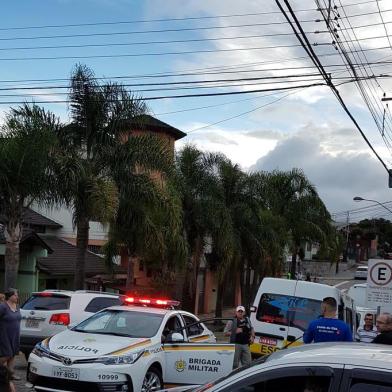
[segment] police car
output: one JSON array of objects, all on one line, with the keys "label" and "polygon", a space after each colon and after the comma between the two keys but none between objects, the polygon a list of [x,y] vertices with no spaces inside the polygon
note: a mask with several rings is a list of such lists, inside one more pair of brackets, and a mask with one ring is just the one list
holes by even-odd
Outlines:
[{"label": "police car", "polygon": [[34,387],[36,391],[81,391],[85,392],[148,391],[161,389],[166,384],[201,384],[218,378],[229,373],[232,368],[234,353],[234,345],[226,344],[217,344],[214,334],[191,313],[173,308],[179,302],[163,300],[127,298],[126,301],[136,306],[116,306],[102,310],[68,330],[62,332],[36,345],[28,360],[28,380]]}]

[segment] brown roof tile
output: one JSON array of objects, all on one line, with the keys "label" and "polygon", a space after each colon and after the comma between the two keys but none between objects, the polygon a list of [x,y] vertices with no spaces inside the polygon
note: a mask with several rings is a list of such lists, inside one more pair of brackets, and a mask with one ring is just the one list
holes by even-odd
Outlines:
[{"label": "brown roof tile", "polygon": [[[75,263],[77,256],[77,247],[74,245],[62,239],[55,237],[50,238],[45,238],[45,241],[54,252],[47,257],[38,259],[38,268],[53,276],[73,275],[75,270]],[[86,253],[85,266],[86,277],[90,277],[99,274],[108,273],[105,263],[103,258],[91,252],[87,251]],[[116,266],[114,272],[119,273],[121,269]]]}]

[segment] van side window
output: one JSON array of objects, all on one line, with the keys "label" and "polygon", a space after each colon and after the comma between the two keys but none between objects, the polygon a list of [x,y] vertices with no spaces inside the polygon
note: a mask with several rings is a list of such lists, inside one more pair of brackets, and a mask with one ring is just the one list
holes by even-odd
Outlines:
[{"label": "van side window", "polygon": [[271,293],[264,293],[261,297],[255,318],[260,321],[275,324],[299,328],[304,331],[308,326],[310,322],[317,318],[320,314],[320,309],[321,301],[311,299]]}]

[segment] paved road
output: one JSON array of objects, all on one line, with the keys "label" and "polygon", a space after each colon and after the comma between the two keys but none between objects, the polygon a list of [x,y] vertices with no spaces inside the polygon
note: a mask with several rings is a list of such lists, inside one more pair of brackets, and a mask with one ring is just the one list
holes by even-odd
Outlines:
[{"label": "paved road", "polygon": [[25,358],[23,354],[20,354],[17,358],[15,366],[15,374],[22,378],[21,379],[20,381],[14,381],[16,387],[16,391],[19,392],[32,392],[32,389],[25,386],[26,382],[26,370],[27,364]]}]

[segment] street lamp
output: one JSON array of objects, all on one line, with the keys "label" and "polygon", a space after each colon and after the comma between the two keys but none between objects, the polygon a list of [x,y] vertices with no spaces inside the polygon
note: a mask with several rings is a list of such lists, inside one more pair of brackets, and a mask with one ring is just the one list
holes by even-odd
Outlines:
[{"label": "street lamp", "polygon": [[380,205],[381,206],[387,210],[391,213],[392,213],[392,210],[387,207],[382,203],[379,202],[375,200],[369,199],[365,199],[361,197],[357,196],[352,199],[355,201],[368,201],[373,202]]}]

